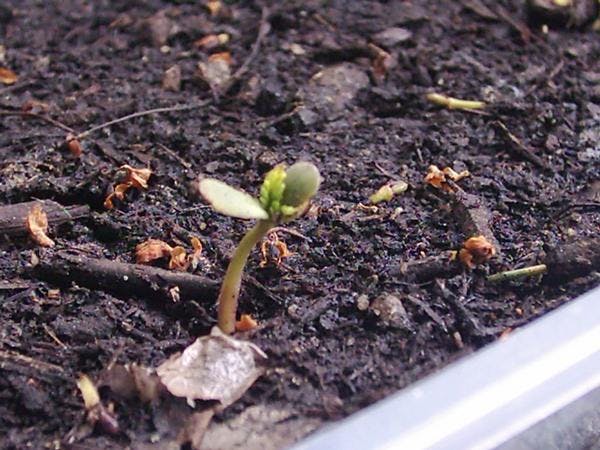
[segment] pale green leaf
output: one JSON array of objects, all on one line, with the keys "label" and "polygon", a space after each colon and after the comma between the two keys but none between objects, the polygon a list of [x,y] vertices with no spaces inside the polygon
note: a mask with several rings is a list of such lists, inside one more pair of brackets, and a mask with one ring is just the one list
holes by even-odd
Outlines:
[{"label": "pale green leaf", "polygon": [[242,191],[234,188],[225,183],[215,179],[205,178],[199,182],[199,189],[201,194],[212,207],[219,213],[229,216],[244,219],[268,219],[268,214],[257,199]]}]

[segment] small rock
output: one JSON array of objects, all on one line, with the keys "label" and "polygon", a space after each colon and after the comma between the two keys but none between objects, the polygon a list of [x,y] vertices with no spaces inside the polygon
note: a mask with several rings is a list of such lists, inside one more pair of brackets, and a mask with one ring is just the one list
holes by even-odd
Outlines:
[{"label": "small rock", "polygon": [[373,301],[370,308],[376,316],[378,316],[383,323],[389,326],[397,328],[410,328],[410,320],[406,311],[402,304],[401,300],[396,296],[388,294],[384,294]]},{"label": "small rock", "polygon": [[367,310],[369,307],[369,300],[367,295],[363,294],[362,294],[357,298],[356,303],[358,310],[363,311]]},{"label": "small rock", "polygon": [[174,65],[165,71],[162,82],[163,89],[176,92],[180,90],[181,86],[181,70],[178,65]]},{"label": "small rock", "polygon": [[392,27],[378,33],[373,36],[373,40],[378,44],[388,48],[393,47],[398,44],[405,41],[409,40],[412,36],[412,32],[404,28],[398,27]]},{"label": "small rock", "polygon": [[198,62],[198,68],[197,75],[214,90],[220,90],[229,80],[231,76],[231,58],[227,52],[212,54],[206,62]]},{"label": "small rock", "polygon": [[290,133],[305,131],[316,125],[320,121],[330,122],[339,118],[354,100],[360,90],[366,88],[369,84],[369,76],[355,65],[350,63],[343,63],[325,69],[315,74],[298,94],[302,104],[287,120],[283,121],[277,125],[279,132]]},{"label": "small rock", "polygon": [[148,39],[155,46],[160,47],[165,45],[174,27],[173,21],[167,17],[165,11],[159,11],[159,12],[148,18],[142,21],[141,28],[141,32],[144,38]]},{"label": "small rock", "polygon": [[279,115],[285,111],[288,101],[284,92],[283,86],[277,80],[265,80],[262,84],[260,92],[256,100],[255,109],[259,115],[264,116]]},{"label": "small rock", "polygon": [[350,63],[343,63],[325,69],[315,74],[311,79],[301,94],[303,100],[306,107],[317,112],[327,120],[333,120],[343,112],[355,98],[359,91],[369,85],[369,79],[367,74],[355,65]]}]

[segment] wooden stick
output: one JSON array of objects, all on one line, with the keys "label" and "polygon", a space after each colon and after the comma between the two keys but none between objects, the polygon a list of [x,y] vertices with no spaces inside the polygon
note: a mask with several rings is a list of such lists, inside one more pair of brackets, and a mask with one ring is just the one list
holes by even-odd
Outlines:
[{"label": "wooden stick", "polygon": [[49,200],[37,200],[12,205],[0,206],[0,235],[4,234],[11,236],[25,235],[29,232],[26,227],[26,220],[29,213],[36,204],[41,204],[42,209],[47,215],[49,225],[58,225],[78,219],[88,217],[90,213],[90,208],[86,205],[80,205],[64,206],[56,202]]},{"label": "wooden stick", "polygon": [[195,300],[200,303],[215,302],[218,291],[218,283],[205,277],[183,272],[171,271],[160,268],[145,265],[124,263],[106,259],[99,259],[63,251],[54,252],[50,251],[40,257],[40,262],[33,270],[33,275],[53,283],[68,284],[73,282],[85,287],[102,290],[124,298],[138,297],[147,299],[157,300],[171,304],[177,302],[170,293],[169,289],[175,287],[179,288],[179,299],[184,300]]}]

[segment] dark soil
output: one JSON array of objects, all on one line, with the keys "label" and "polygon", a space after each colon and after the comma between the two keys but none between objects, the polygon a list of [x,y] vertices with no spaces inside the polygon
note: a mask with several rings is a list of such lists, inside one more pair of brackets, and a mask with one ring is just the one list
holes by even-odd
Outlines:
[{"label": "dark soil", "polygon": [[[245,74],[224,94],[212,93],[196,74],[197,63],[208,56],[192,43],[209,33],[228,32],[234,72],[249,55],[258,32],[262,8],[252,2],[224,3],[225,10],[213,18],[200,3],[180,1],[76,0],[43,2],[12,0],[0,4],[0,42],[5,48],[4,65],[19,74],[17,83],[0,89],[0,205],[47,198],[66,206],[87,204],[93,212],[82,219],[50,227],[57,249],[133,264],[135,245],[151,237],[190,248],[189,236],[199,236],[207,259],[195,272],[219,282],[236,243],[250,224],[218,215],[202,203],[192,186],[199,174],[210,175],[255,193],[265,172],[276,163],[306,159],[317,163],[325,179],[311,213],[288,226],[299,235],[279,232],[293,254],[282,266],[259,267],[259,251],[250,260],[239,308],[259,320],[260,328],[244,335],[268,353],[270,368],[238,402],[216,417],[217,422],[230,419],[251,405],[283,405],[299,416],[338,419],[374,402],[598,285],[598,272],[563,280],[535,279],[492,285],[484,280],[488,273],[542,262],[548,249],[598,236],[600,224],[600,38],[596,31],[527,27],[523,5],[518,0],[490,1],[491,14],[476,1],[273,1],[269,11],[270,29]],[[27,237],[3,235],[0,248],[0,448],[53,448],[84,419],[84,408],[75,382],[80,372],[95,377],[113,360],[154,366],[208,332],[215,323],[215,297],[193,298],[177,309],[139,295],[62,279],[42,281],[30,267],[36,259],[51,263],[55,250],[43,250]],[[474,270],[417,282],[399,275],[398,265],[461,248],[466,236],[463,216],[423,180],[429,164],[472,172],[457,184],[466,192],[476,196],[491,215],[491,231],[500,246],[497,257]],[[82,140],[83,154],[77,159],[61,145],[68,133],[47,121],[17,113],[36,99],[32,112],[58,121],[79,132],[120,116],[157,107],[206,103],[200,108],[138,117],[99,131]],[[130,191],[113,211],[102,206],[122,164],[153,169],[148,191]],[[343,87],[338,103],[321,105],[325,95],[310,77],[337,64],[341,71],[353,71],[357,86]],[[434,91],[461,98],[486,100],[492,105],[480,114],[441,108],[426,101],[425,93]],[[114,406],[128,437],[114,438],[116,447],[150,424],[140,405],[119,402]],[[406,311],[400,322],[388,323],[362,305],[389,293],[399,297]],[[409,190],[372,210],[358,205],[392,178],[409,182]],[[373,68],[373,41],[398,61],[383,75]],[[162,88],[163,72],[177,63],[182,71],[181,91]],[[150,31],[157,12],[164,11],[171,30],[164,36]],[[411,32],[397,42],[374,37],[392,26]],[[113,438],[103,437],[103,444],[82,443],[80,448],[107,447]]]}]

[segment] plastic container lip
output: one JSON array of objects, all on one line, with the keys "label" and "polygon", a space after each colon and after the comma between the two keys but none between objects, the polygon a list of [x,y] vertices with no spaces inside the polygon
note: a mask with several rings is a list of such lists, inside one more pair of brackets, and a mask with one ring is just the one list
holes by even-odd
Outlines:
[{"label": "plastic container lip", "polygon": [[600,286],[510,334],[507,338],[495,342],[415,384],[341,421],[319,431],[293,446],[292,450],[449,449],[490,449],[495,448],[600,386]]}]

